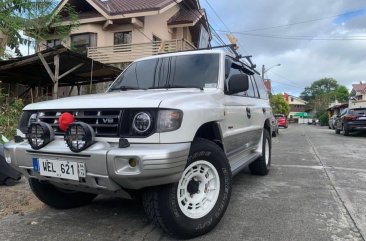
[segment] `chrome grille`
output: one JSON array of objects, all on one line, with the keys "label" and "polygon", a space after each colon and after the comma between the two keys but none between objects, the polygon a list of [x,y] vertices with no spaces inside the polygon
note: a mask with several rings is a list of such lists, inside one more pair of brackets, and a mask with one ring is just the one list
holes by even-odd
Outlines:
[{"label": "chrome grille", "polygon": [[67,112],[71,114],[75,117],[75,121],[87,123],[94,129],[96,136],[101,137],[118,137],[119,135],[118,128],[119,130],[119,125],[122,114],[122,110],[64,110],[62,111],[43,111],[38,112],[38,117],[39,121],[45,122],[51,125],[54,130],[56,135],[63,135],[64,133],[59,129],[58,120],[61,114]]}]

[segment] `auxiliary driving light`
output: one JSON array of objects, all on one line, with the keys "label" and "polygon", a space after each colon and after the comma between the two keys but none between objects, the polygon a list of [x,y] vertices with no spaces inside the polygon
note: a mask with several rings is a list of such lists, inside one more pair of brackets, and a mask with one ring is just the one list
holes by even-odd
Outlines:
[{"label": "auxiliary driving light", "polygon": [[66,131],[64,138],[70,150],[77,153],[83,151],[94,143],[95,133],[92,127],[89,125],[85,123],[81,122],[75,122],[70,125]]},{"label": "auxiliary driving light", "polygon": [[54,132],[51,126],[48,124],[44,122],[35,122],[30,124],[28,128],[27,137],[28,141],[32,148],[36,150],[40,149],[45,146],[49,143],[54,140],[54,136],[55,136]]}]

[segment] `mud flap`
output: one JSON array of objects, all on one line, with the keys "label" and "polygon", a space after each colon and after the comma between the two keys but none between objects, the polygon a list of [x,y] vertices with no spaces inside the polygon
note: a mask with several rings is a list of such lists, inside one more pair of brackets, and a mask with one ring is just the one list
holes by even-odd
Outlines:
[{"label": "mud flap", "polygon": [[19,172],[10,166],[6,161],[4,155],[4,148],[2,144],[0,144],[0,185],[6,185],[10,186],[16,184],[16,182],[20,180],[21,179],[21,175],[20,172]]}]

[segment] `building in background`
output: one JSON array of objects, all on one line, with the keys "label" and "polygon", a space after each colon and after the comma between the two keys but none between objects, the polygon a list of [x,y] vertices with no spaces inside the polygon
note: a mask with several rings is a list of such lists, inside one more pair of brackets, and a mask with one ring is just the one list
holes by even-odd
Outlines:
[{"label": "building in background", "polygon": [[[210,45],[211,35],[205,12],[201,7],[198,0],[156,0],[152,1],[140,0],[62,0],[58,6],[56,11],[62,14],[62,10],[66,3],[74,7],[79,14],[79,27],[71,32],[69,38],[62,43],[73,50],[100,62],[110,64],[122,68],[133,61],[139,58],[154,55],[163,52],[171,52],[201,48],[205,48]],[[46,48],[53,47],[61,43],[60,39],[56,36],[52,36],[48,41],[42,44]],[[68,19],[66,15],[64,17],[64,24],[67,24]]]},{"label": "building in background", "polygon": [[298,97],[290,95],[286,93],[284,93],[284,97],[285,99],[288,103],[290,107],[290,111],[288,117],[291,122],[304,123],[306,123],[308,118],[312,118],[311,117],[306,111],[306,106],[307,102]]},{"label": "building in background", "polygon": [[350,93],[349,107],[352,108],[358,108],[362,107],[365,108],[366,106],[366,83],[360,82],[360,83],[352,85],[352,89]]}]

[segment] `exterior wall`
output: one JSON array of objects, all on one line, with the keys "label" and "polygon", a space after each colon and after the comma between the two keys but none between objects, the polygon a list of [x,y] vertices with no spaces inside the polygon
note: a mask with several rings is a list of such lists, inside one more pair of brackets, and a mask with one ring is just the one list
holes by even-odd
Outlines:
[{"label": "exterior wall", "polygon": [[[168,28],[167,21],[178,12],[180,8],[176,5],[163,13],[159,15],[157,15],[149,16],[145,17],[144,26],[143,32],[152,39],[153,34],[163,40],[171,40],[172,38],[172,30]],[[140,33],[139,32],[140,37],[135,40],[137,41],[144,42],[151,41],[144,36]],[[191,38],[187,40],[191,41]]]},{"label": "exterior wall", "polygon": [[305,105],[298,105],[290,104],[290,112],[305,112]]},{"label": "exterior wall", "polygon": [[[87,33],[97,33],[97,47],[114,46],[114,33],[117,32],[132,31],[132,44],[134,44],[150,42],[154,35],[158,37],[163,40],[169,40],[173,39],[173,30],[168,28],[167,21],[180,10],[178,6],[174,6],[161,14],[149,16],[145,17],[144,24],[144,28],[137,29],[134,25],[130,24],[126,24],[122,25],[114,24],[108,26],[106,30],[103,29],[104,21],[102,22],[81,24],[78,28],[73,30],[70,35],[76,34]],[[71,38],[68,38],[62,42],[65,46],[70,47]],[[181,27],[179,33],[176,37],[182,40],[183,36],[182,28]],[[42,42],[40,45],[40,49],[42,50],[46,49],[46,43]],[[189,32],[186,39],[190,42],[192,38]],[[57,40],[57,35],[52,38]]]}]

